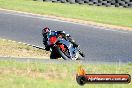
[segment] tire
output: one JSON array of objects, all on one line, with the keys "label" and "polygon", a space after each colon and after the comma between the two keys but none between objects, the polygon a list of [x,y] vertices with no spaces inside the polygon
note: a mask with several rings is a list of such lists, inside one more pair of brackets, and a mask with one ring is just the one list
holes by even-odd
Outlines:
[{"label": "tire", "polygon": [[128,5],[129,9],[130,8],[132,7],[132,2],[129,2]]},{"label": "tire", "polygon": [[72,60],[66,56],[60,49],[61,48],[57,47],[56,48],[60,55],[64,60]]},{"label": "tire", "polygon": [[[56,49],[60,56],[61,57],[65,60],[73,60],[73,58],[70,58],[63,53],[58,46],[57,48],[56,46]],[[78,57],[74,60],[84,60],[84,59],[78,52]]]},{"label": "tire", "polygon": [[84,4],[84,1],[82,0],[76,0],[76,2],[80,4]]},{"label": "tire", "polygon": [[56,0],[51,0],[53,3],[58,1]]},{"label": "tire", "polygon": [[93,3],[96,4],[98,3],[98,0],[93,0]]},{"label": "tire", "polygon": [[112,5],[109,3],[108,3],[104,6],[109,7]]},{"label": "tire", "polygon": [[32,0],[35,1],[43,2],[43,0]]},{"label": "tire", "polygon": [[95,4],[92,2],[87,3],[90,5],[91,5]]},{"label": "tire", "polygon": [[89,3],[89,0],[84,0],[84,3],[87,3],[85,4]]},{"label": "tire", "polygon": [[63,3],[66,3],[68,1],[64,0],[60,0],[62,4]]},{"label": "tire", "polygon": [[79,54],[78,58],[75,60],[84,60],[84,58]]},{"label": "tire", "polygon": [[102,1],[102,5],[105,6],[107,5],[107,1]]},{"label": "tire", "polygon": [[45,2],[50,2],[52,0],[42,0]]},{"label": "tire", "polygon": [[120,6],[125,6],[125,2],[121,1],[120,0],[120,4],[119,2]]},{"label": "tire", "polygon": [[123,5],[124,8],[128,8],[129,7],[128,4]]},{"label": "tire", "polygon": [[118,2],[117,4],[116,2],[115,7],[119,7],[120,6]]},{"label": "tire", "polygon": [[98,3],[97,6],[102,6],[102,3]]},{"label": "tire", "polygon": [[75,0],[69,0],[67,1],[71,4],[75,4]]},{"label": "tire", "polygon": [[111,3],[111,5],[115,5],[116,1],[114,0],[113,0],[109,3]]}]

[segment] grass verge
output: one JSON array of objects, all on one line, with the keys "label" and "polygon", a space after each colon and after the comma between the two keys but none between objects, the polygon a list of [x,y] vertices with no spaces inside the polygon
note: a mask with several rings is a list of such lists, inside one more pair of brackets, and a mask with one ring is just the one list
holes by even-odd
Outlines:
[{"label": "grass verge", "polygon": [[18,42],[13,42],[6,40],[0,39],[0,56],[13,57],[23,57],[38,58],[43,58],[48,57],[50,53],[44,50],[41,50],[34,48],[33,47],[22,44],[16,43]]},{"label": "grass verge", "polygon": [[[73,63],[63,63],[59,64],[55,63],[46,63],[30,62],[26,62],[8,61],[0,61],[0,81],[1,79],[0,86],[2,88],[80,88],[80,86],[76,83],[75,76],[77,71],[77,67],[80,66],[81,63],[71,62]],[[132,64],[125,64],[121,65],[117,64],[84,64],[83,67],[87,72],[88,73],[118,73],[127,73],[131,75],[132,75]],[[107,85],[107,88],[131,88],[132,84],[132,82],[128,84],[92,84],[84,85],[83,88],[106,88]]]},{"label": "grass verge", "polygon": [[10,9],[15,10],[28,12],[40,14],[51,15],[58,16],[62,17],[71,18],[79,19],[89,21],[93,21],[101,23],[110,24],[114,25],[123,26],[132,27],[132,12],[131,8],[120,8],[108,7],[104,7],[90,6],[86,5],[70,4],[55,3],[47,2],[39,2],[31,0],[0,0],[0,8]]}]

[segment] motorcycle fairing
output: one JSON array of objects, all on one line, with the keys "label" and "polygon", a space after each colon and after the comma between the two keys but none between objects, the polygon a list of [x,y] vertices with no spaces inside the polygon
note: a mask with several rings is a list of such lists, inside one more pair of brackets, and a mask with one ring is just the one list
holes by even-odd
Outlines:
[{"label": "motorcycle fairing", "polygon": [[74,48],[72,43],[68,41],[63,38],[59,38],[61,39],[57,39],[60,40],[57,42],[65,45],[66,45],[69,50],[70,55],[70,59],[71,58],[77,57],[78,50],[75,46]]}]

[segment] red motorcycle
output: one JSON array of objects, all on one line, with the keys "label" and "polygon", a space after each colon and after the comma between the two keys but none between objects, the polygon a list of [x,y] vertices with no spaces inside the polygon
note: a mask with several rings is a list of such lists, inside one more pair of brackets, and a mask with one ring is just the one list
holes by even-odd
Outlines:
[{"label": "red motorcycle", "polygon": [[50,47],[51,51],[51,53],[50,58],[53,59],[61,58],[61,57],[65,60],[82,60],[85,58],[81,56],[79,50],[80,52],[80,49],[76,47],[74,47],[72,43],[69,41],[65,39],[60,36],[59,37],[55,36],[49,36],[48,38],[48,42],[47,42]]}]

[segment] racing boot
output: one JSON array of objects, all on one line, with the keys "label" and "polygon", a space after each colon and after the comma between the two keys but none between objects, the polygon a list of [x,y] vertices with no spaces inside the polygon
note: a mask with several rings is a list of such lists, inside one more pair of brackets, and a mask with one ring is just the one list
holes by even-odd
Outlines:
[{"label": "racing boot", "polygon": [[48,51],[50,51],[50,46],[45,46],[45,50]]}]

